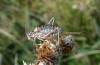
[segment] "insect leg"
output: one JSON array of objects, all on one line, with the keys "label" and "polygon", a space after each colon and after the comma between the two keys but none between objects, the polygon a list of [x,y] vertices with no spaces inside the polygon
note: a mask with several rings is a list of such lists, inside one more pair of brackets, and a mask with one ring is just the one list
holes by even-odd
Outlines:
[{"label": "insect leg", "polygon": [[48,24],[49,24],[53,25],[54,23],[54,17],[52,17]]},{"label": "insect leg", "polygon": [[58,28],[57,32],[58,30],[58,42],[57,42],[59,46],[60,41],[59,43],[59,32],[60,32]]},{"label": "insect leg", "polygon": [[58,27],[51,32],[44,36],[43,39],[45,39],[50,35],[55,32],[58,28]]}]

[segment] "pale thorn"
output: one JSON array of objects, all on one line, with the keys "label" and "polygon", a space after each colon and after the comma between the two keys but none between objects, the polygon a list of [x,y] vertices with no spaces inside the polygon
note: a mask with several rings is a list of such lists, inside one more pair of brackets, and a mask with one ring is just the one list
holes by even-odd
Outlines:
[{"label": "pale thorn", "polygon": [[33,65],[31,63],[28,65]]},{"label": "pale thorn", "polygon": [[37,26],[34,30],[34,32],[36,32],[40,30],[39,26],[38,28]]},{"label": "pale thorn", "polygon": [[36,65],[32,63],[28,64],[24,61],[23,60],[23,65]]},{"label": "pale thorn", "polygon": [[32,65],[36,65],[34,64],[32,63]]},{"label": "pale thorn", "polygon": [[37,65],[46,65],[46,63],[45,62],[41,62]]},{"label": "pale thorn", "polygon": [[27,65],[26,62],[23,61],[23,65]]},{"label": "pale thorn", "polygon": [[38,48],[42,48],[43,46],[43,44],[37,44],[41,47]]},{"label": "pale thorn", "polygon": [[50,46],[53,48],[55,48],[55,45],[52,43],[50,43]]},{"label": "pale thorn", "polygon": [[27,33],[26,35],[28,40],[32,40],[31,39]]}]

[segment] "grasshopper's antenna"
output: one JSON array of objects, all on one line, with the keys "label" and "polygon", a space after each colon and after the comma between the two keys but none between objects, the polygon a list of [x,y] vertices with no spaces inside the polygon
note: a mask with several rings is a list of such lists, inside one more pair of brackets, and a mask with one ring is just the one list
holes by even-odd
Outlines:
[{"label": "grasshopper's antenna", "polygon": [[53,25],[54,23],[54,17],[52,17],[48,24],[49,24]]}]

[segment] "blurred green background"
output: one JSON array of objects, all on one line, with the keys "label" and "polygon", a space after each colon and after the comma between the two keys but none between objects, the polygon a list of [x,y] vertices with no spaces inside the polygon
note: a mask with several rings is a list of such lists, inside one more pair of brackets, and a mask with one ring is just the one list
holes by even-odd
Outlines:
[{"label": "blurred green background", "polygon": [[35,50],[33,46],[33,42],[32,41],[28,41],[26,36],[25,33],[30,31],[34,29],[36,26],[40,26],[47,23],[53,16],[55,19],[55,24],[63,28],[64,28],[64,30],[68,32],[69,31],[76,31],[83,32],[83,34],[77,35],[73,35],[75,39],[75,46],[70,54],[67,54],[67,56],[61,60],[61,65],[100,65],[100,0],[0,0],[0,65],[22,65],[22,60],[23,60],[30,63],[31,62],[35,62],[33,61],[37,58],[34,56]]}]

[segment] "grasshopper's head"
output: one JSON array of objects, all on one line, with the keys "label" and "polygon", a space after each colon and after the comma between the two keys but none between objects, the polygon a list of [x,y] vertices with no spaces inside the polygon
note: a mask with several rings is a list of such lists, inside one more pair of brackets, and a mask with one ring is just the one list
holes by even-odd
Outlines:
[{"label": "grasshopper's head", "polygon": [[40,29],[41,28],[37,27],[33,30],[35,31],[33,31],[26,33],[26,35],[29,41],[30,40],[32,41],[36,39],[36,35],[37,35]]},{"label": "grasshopper's head", "polygon": [[26,33],[27,39],[32,41],[33,39],[34,41],[35,33],[33,32],[28,32],[30,33]]}]

